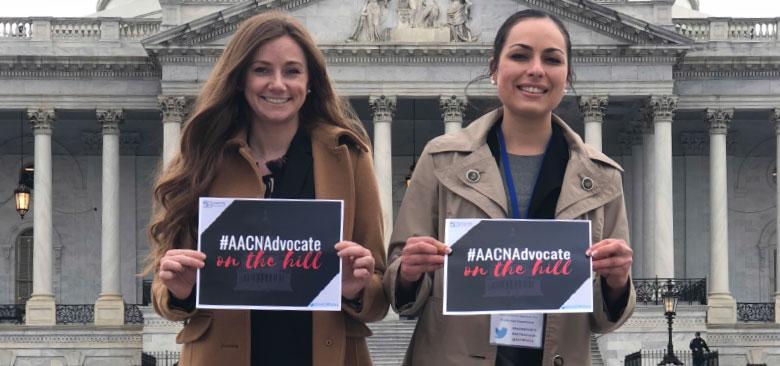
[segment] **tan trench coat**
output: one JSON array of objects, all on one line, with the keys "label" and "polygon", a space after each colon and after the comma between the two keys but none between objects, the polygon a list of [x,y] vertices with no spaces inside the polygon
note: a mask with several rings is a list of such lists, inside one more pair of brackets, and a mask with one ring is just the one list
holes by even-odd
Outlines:
[{"label": "tan trench coat", "polygon": [[[455,366],[459,365],[494,366],[497,348],[489,344],[489,316],[444,316],[442,310],[443,288],[443,270],[424,275],[414,302],[399,308],[396,303],[396,283],[400,264],[400,253],[406,239],[411,236],[431,236],[443,241],[445,218],[507,218],[507,200],[501,174],[486,142],[486,135],[501,115],[500,109],[482,117],[461,131],[434,139],[426,147],[418,163],[398,215],[391,240],[389,265],[384,280],[384,285],[394,309],[402,315],[419,317],[411,343],[407,351],[405,364],[427,366]],[[570,149],[570,156],[556,209],[556,219],[587,219],[592,221],[592,243],[599,242],[603,238],[620,238],[628,241],[628,229],[622,187],[620,166],[601,153],[586,144],[559,118],[554,117],[554,122],[561,126]],[[590,333],[609,333],[625,322],[632,313],[635,305],[635,291],[631,285],[627,307],[621,311],[619,319],[609,319],[598,276],[594,278],[594,311],[589,314],[547,314],[544,342],[543,365],[590,365]],[[466,172],[472,169],[480,172],[480,181],[473,183],[466,178]],[[585,189],[581,183],[587,177],[593,181],[592,189]]]},{"label": "tan trench coat", "polygon": [[[359,243],[371,250],[375,260],[375,273],[362,295],[362,311],[357,312],[349,304],[342,304],[342,312],[314,312],[312,319],[313,366],[351,365],[372,365],[365,340],[371,333],[364,323],[383,319],[389,306],[382,287],[382,277],[386,266],[382,234],[382,221],[377,189],[369,148],[358,141],[352,132],[334,126],[319,124],[311,131],[315,194],[318,199],[344,199],[344,239]],[[152,292],[154,308],[162,316],[173,321],[188,320],[176,339],[183,346],[180,361],[180,366],[250,365],[250,311],[198,310],[188,313],[168,306],[169,294],[166,287],[155,276]],[[224,197],[263,197],[264,191],[260,173],[254,163],[243,132],[228,142],[228,147],[237,147],[227,154],[209,191],[209,196]]]}]

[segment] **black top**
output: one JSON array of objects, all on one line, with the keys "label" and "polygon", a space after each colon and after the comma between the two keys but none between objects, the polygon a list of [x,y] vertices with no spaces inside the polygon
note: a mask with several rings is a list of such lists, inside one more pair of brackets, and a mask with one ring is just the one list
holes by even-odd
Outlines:
[{"label": "black top", "polygon": [[[269,311],[251,310],[251,366],[274,365],[312,365],[312,313],[307,311]],[[292,141],[285,156],[281,159],[267,164],[272,174],[262,177],[266,187],[265,198],[310,199],[315,198],[311,139],[304,129],[299,129]]]},{"label": "black top", "polygon": [[[251,310],[251,366],[278,365],[301,366],[312,364],[312,313],[307,311],[269,311]],[[299,129],[292,141],[284,157],[266,164],[273,174],[262,177],[266,187],[265,198],[308,199],[315,198],[312,151],[310,135],[303,129]],[[172,296],[169,297],[169,306],[189,311],[195,310],[195,289],[186,300],[179,300]]]},{"label": "black top", "polygon": [[[569,148],[560,126],[553,123],[552,134],[542,161],[530,205],[528,218],[539,219],[554,219],[557,202],[560,195],[564,175],[569,158]],[[496,366],[533,366],[542,365],[543,357],[543,349],[538,349],[497,346]],[[487,142],[492,154],[496,160],[496,164],[500,166],[500,147],[497,133],[503,121],[498,121],[491,129],[487,137]]]}]

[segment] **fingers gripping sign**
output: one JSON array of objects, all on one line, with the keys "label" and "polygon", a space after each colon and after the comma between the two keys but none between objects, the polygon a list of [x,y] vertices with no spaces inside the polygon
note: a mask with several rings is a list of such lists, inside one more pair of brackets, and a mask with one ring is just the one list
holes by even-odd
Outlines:
[{"label": "fingers gripping sign", "polygon": [[370,250],[356,243],[348,241],[338,242],[335,247],[338,255],[342,261],[342,296],[347,299],[352,300],[356,299],[364,288],[369,282],[374,273],[375,261]]},{"label": "fingers gripping sign", "polygon": [[451,248],[445,244],[431,237],[412,237],[408,238],[401,254],[400,279],[402,285],[406,286],[410,286],[421,278],[423,273],[435,271],[443,266],[444,262],[444,256],[452,252]]},{"label": "fingers gripping sign", "polygon": [[607,284],[611,290],[620,291],[624,290],[627,286],[633,258],[633,251],[623,239],[605,239],[592,245],[585,254],[592,257],[593,263],[593,270],[604,278]]},{"label": "fingers gripping sign", "polygon": [[203,268],[205,264],[206,255],[199,251],[183,249],[172,249],[167,251],[160,261],[160,266],[158,275],[163,284],[166,286],[173,296],[179,299],[186,299],[190,294],[195,284],[196,273],[197,269]]}]

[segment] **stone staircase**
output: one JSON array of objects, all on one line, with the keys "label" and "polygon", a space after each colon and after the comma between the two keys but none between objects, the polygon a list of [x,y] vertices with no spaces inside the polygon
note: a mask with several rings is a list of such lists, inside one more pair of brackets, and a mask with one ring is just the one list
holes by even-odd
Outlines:
[{"label": "stone staircase", "polygon": [[373,362],[374,366],[399,366],[402,362],[417,320],[403,320],[393,319],[389,316],[385,320],[369,324],[369,328],[373,330],[373,336],[367,339],[368,346]]},{"label": "stone staircase", "polygon": [[[389,317],[382,321],[368,324],[373,332],[373,336],[368,338],[367,343],[375,366],[397,366],[401,365],[413,331],[416,323],[416,320],[400,320]],[[590,342],[590,346],[592,358],[592,366],[605,366],[604,362],[598,346],[597,338],[592,336]]]},{"label": "stone staircase", "polygon": [[591,336],[590,342],[591,358],[591,366],[603,366],[605,365],[599,348],[597,339],[595,336]]}]

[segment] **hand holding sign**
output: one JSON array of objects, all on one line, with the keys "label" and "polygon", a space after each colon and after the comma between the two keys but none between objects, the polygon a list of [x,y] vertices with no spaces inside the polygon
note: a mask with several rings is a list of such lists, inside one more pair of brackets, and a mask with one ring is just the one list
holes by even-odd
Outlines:
[{"label": "hand holding sign", "polygon": [[628,284],[628,280],[632,263],[633,251],[624,240],[618,239],[605,239],[592,245],[585,254],[592,257],[592,266],[593,270],[604,278],[608,287],[608,295],[620,296],[624,293]]},{"label": "hand holding sign", "polygon": [[451,249],[445,244],[431,237],[411,237],[407,239],[401,254],[400,279],[401,285],[407,288],[420,279],[423,273],[435,271],[443,266],[444,262],[444,255],[450,253]]},{"label": "hand holding sign", "polygon": [[334,246],[337,251],[337,255],[342,259],[342,297],[353,301],[368,283],[373,275],[375,265],[375,261],[370,251],[366,248],[356,243],[347,241],[341,241]]},{"label": "hand holding sign", "polygon": [[198,251],[182,249],[172,249],[167,251],[161,259],[158,275],[163,284],[166,286],[173,296],[181,300],[186,299],[190,294],[195,283],[196,270],[204,267],[206,255]]}]

